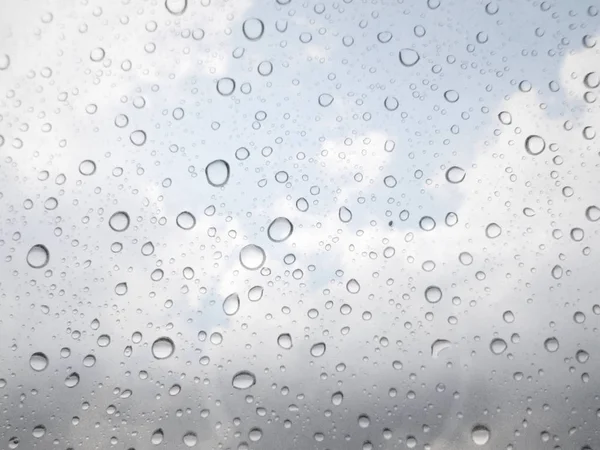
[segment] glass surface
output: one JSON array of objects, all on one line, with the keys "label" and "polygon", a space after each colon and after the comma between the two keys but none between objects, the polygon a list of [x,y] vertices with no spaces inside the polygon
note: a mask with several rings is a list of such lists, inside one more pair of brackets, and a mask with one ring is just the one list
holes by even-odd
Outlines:
[{"label": "glass surface", "polygon": [[320,2],[292,0],[0,1],[0,449],[359,449],[600,449],[600,336],[600,163],[597,131],[600,126],[600,19],[598,2],[563,1],[351,0]]}]

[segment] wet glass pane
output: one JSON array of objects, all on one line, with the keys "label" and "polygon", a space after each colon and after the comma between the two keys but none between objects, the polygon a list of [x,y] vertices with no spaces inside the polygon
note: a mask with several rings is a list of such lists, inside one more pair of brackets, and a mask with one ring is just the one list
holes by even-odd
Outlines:
[{"label": "wet glass pane", "polygon": [[597,131],[600,126],[600,5],[592,1],[310,0],[227,0],[2,1],[0,12],[0,449],[182,449],[265,450],[294,449],[571,449],[600,450],[600,354],[598,350],[600,319],[600,153]]}]

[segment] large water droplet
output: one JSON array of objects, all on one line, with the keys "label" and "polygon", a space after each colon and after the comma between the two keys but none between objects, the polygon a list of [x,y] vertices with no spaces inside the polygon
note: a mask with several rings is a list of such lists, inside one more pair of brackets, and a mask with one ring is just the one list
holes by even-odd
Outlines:
[{"label": "large water droplet", "polygon": [[324,93],[319,96],[318,101],[319,105],[323,107],[327,107],[331,105],[334,100],[334,97],[328,93]]},{"label": "large water droplet", "polygon": [[164,437],[164,433],[162,429],[158,429],[153,432],[153,433],[151,437],[151,443],[154,445],[158,445],[163,442]]},{"label": "large water droplet", "polygon": [[322,342],[313,345],[310,350],[310,354],[314,357],[320,357],[324,355],[326,351],[326,344]]},{"label": "large water droplet", "polygon": [[157,339],[156,339],[152,345],[152,349],[151,349],[153,356],[157,359],[165,359],[169,358],[173,354],[175,350],[175,346],[173,342],[170,338],[166,337],[162,337]]},{"label": "large water droplet", "polygon": [[267,233],[269,238],[274,242],[282,242],[289,238],[293,231],[293,224],[287,218],[283,217],[278,217],[272,221],[268,228]]},{"label": "large water droplet", "polygon": [[594,205],[592,205],[587,208],[585,212],[585,215],[588,220],[592,222],[596,222],[596,221],[600,220],[600,208]]},{"label": "large water droplet", "polygon": [[122,232],[126,230],[129,226],[130,222],[130,218],[127,212],[122,211],[118,211],[111,216],[109,220],[109,225],[112,230],[118,232]]},{"label": "large water droplet", "polygon": [[525,139],[525,148],[528,153],[535,156],[538,155],[544,151],[546,145],[545,140],[541,137],[537,135],[531,135]]},{"label": "large water droplet", "polygon": [[225,161],[219,159],[212,162],[207,165],[206,170],[206,174],[207,180],[212,186],[219,187],[224,186],[228,182],[230,175],[230,168],[229,164]]},{"label": "large water droplet", "polygon": [[399,59],[402,64],[406,67],[411,67],[415,65],[420,59],[420,55],[414,50],[409,48],[405,48],[400,50],[399,55]]},{"label": "large water droplet", "polygon": [[40,372],[46,369],[49,363],[48,357],[44,353],[40,352],[36,352],[31,355],[29,362],[31,368],[35,371]]},{"label": "large water droplet", "polygon": [[287,333],[283,333],[278,336],[277,342],[280,347],[287,350],[292,348],[293,344],[292,340],[291,335]]},{"label": "large water droplet", "polygon": [[248,299],[253,302],[258,301],[262,298],[264,290],[265,289],[261,286],[256,285],[258,286],[253,286],[248,292]]},{"label": "large water droplet", "polygon": [[240,390],[250,389],[249,388],[256,384],[256,379],[255,375],[251,372],[247,371],[241,371],[236,373],[233,377],[232,382],[233,387]]},{"label": "large water droplet", "polygon": [[425,231],[430,231],[434,230],[436,226],[436,222],[435,221],[432,217],[428,216],[424,216],[420,219],[419,224],[420,228]]},{"label": "large water droplet", "polygon": [[455,184],[461,183],[465,178],[466,174],[465,170],[458,166],[451,166],[446,172],[446,178],[448,182]]},{"label": "large water droplet", "polygon": [[489,223],[486,228],[485,233],[487,237],[492,239],[496,238],[501,235],[502,231],[501,227],[498,224],[494,223]]},{"label": "large water droplet", "polygon": [[343,206],[339,208],[339,210],[338,215],[340,220],[344,223],[349,223],[352,219],[352,212],[347,208]]},{"label": "large water droplet", "polygon": [[338,391],[333,394],[332,393],[331,402],[334,406],[339,406],[342,404],[343,400],[344,397],[342,392]]},{"label": "large water droplet", "polygon": [[476,425],[471,432],[471,437],[473,441],[476,445],[481,446],[487,444],[490,438],[490,432],[488,428],[482,425]]},{"label": "large water droplet", "polygon": [[38,425],[34,427],[32,433],[35,438],[42,438],[46,433],[46,427],[43,425]]},{"label": "large water droplet", "polygon": [[239,259],[242,266],[248,270],[256,270],[262,267],[266,260],[266,255],[263,249],[258,246],[253,244],[249,244],[242,248],[239,255]]},{"label": "large water droplet", "polygon": [[355,279],[351,279],[347,282],[346,287],[347,291],[352,294],[357,294],[360,290],[360,286],[359,282]]},{"label": "large water droplet", "polygon": [[165,0],[165,7],[169,13],[170,13],[177,16],[181,15],[186,11],[187,7],[187,0]]},{"label": "large water droplet", "polygon": [[426,288],[425,292],[425,296],[426,300],[430,303],[435,303],[439,302],[442,298],[442,292],[440,288],[436,286],[430,286]]},{"label": "large water droplet", "polygon": [[184,434],[183,439],[183,443],[188,447],[193,447],[197,445],[198,439],[196,433],[192,432],[188,432]]},{"label": "large water droplet", "polygon": [[498,355],[502,354],[505,350],[506,350],[507,346],[506,342],[504,340],[499,338],[496,338],[491,341],[490,345],[490,349],[493,354]]},{"label": "large water droplet", "polygon": [[48,250],[43,244],[37,244],[31,247],[27,255],[26,260],[29,266],[36,269],[43,268],[48,264],[50,256]]},{"label": "large water droplet", "polygon": [[96,170],[96,165],[94,161],[90,160],[85,160],[80,163],[79,167],[79,171],[82,175],[86,176],[90,176],[94,174]]},{"label": "large water droplet", "polygon": [[239,297],[237,293],[233,293],[226,297],[223,303],[222,308],[226,315],[235,315],[238,311],[240,307],[240,301]]},{"label": "large water droplet", "polygon": [[133,144],[137,146],[141,146],[145,144],[147,138],[146,133],[142,130],[134,130],[130,135],[130,140]]},{"label": "large water droplet", "polygon": [[431,347],[431,354],[433,358],[435,358],[439,357],[440,353],[445,350],[451,347],[451,345],[450,341],[443,339],[439,339],[435,341],[434,341]]},{"label": "large water droplet", "polygon": [[251,41],[255,41],[259,39],[263,36],[264,30],[264,23],[260,19],[256,18],[251,18],[246,20],[245,20],[242,27],[243,33],[246,38]]},{"label": "large water droplet", "polygon": [[228,96],[232,94],[235,90],[236,84],[233,78],[225,77],[218,80],[216,87],[218,93],[224,96]]},{"label": "large water droplet", "polygon": [[80,380],[80,379],[79,375],[75,372],[74,372],[67,376],[64,383],[68,388],[72,388],[78,385]]},{"label": "large water droplet", "polygon": [[181,229],[188,230],[193,229],[196,223],[196,220],[193,214],[187,211],[183,211],[178,215],[176,219],[176,223]]},{"label": "large water droplet", "polygon": [[546,339],[544,343],[544,346],[547,351],[552,353],[557,351],[559,348],[559,342],[555,337],[551,337],[547,339]]}]

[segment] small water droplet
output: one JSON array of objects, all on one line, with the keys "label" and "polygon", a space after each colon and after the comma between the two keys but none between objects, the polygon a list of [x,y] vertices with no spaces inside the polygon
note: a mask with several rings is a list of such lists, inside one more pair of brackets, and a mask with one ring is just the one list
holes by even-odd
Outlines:
[{"label": "small water droplet", "polygon": [[546,339],[544,343],[544,346],[547,351],[552,353],[557,351],[559,348],[559,342],[555,337],[551,337],[551,338]]},{"label": "small water droplet", "polygon": [[541,137],[537,135],[531,135],[526,138],[525,143],[525,148],[528,153],[534,156],[538,155],[543,152],[546,146],[545,140]]},{"label": "small water droplet", "polygon": [[243,33],[246,38],[251,41],[255,41],[260,39],[263,35],[264,31],[264,23],[260,19],[256,18],[251,18],[244,21],[242,27]]},{"label": "small water droplet", "polygon": [[242,266],[248,270],[256,270],[263,266],[266,260],[266,255],[263,249],[258,246],[253,244],[249,244],[242,248],[239,255],[239,259]]},{"label": "small water droplet", "polygon": [[109,225],[112,230],[117,232],[121,232],[126,231],[130,224],[130,218],[127,212],[122,211],[118,211],[111,216],[109,220]]},{"label": "small water droplet", "polygon": [[439,357],[440,353],[445,350],[451,347],[451,345],[450,341],[443,339],[436,339],[438,340],[434,341],[431,347],[431,354],[433,358],[435,358]]},{"label": "small water droplet", "polygon": [[74,372],[67,376],[64,383],[68,388],[72,388],[78,385],[80,380],[80,379],[79,375],[75,372]]},{"label": "small water droplet", "polygon": [[224,186],[228,182],[230,175],[230,166],[226,161],[222,160],[215,160],[208,164],[205,170],[207,179],[210,185],[217,187]]},{"label": "small water droplet", "polygon": [[347,208],[343,206],[339,208],[338,216],[341,222],[345,223],[349,223],[352,219],[352,212]]},{"label": "small water droplet", "polygon": [[38,425],[34,427],[32,433],[35,438],[42,438],[46,433],[46,427],[43,425]]},{"label": "small water droplet", "polygon": [[494,223],[489,223],[486,228],[485,233],[487,237],[492,239],[496,238],[501,235],[502,231],[501,227],[498,224]]},{"label": "small water droplet", "polygon": [[419,224],[420,228],[424,231],[430,231],[434,230],[436,226],[436,222],[435,221],[432,217],[428,216],[424,216],[420,219]]},{"label": "small water droplet", "polygon": [[333,394],[332,393],[331,402],[334,406],[340,406],[343,402],[344,397],[342,392],[338,391]]},{"label": "small water droplet", "polygon": [[355,278],[351,279],[347,282],[346,287],[347,291],[352,294],[357,294],[360,290],[360,285],[359,283]]},{"label": "small water droplet", "polygon": [[196,224],[196,220],[193,214],[187,211],[183,211],[178,215],[176,219],[176,223],[178,227],[184,230],[189,230],[193,228]]},{"label": "small water droplet", "polygon": [[134,130],[130,135],[130,140],[133,144],[137,146],[141,146],[145,144],[147,137],[145,131],[141,130]]},{"label": "small water droplet", "polygon": [[324,93],[319,96],[318,101],[319,105],[323,107],[327,107],[331,105],[334,100],[334,97],[328,93]]},{"label": "small water droplet", "polygon": [[90,160],[85,160],[80,163],[79,167],[79,171],[82,175],[86,176],[90,176],[94,174],[96,171],[96,165],[94,161]]},{"label": "small water droplet", "polygon": [[446,172],[446,180],[451,183],[456,184],[461,183],[465,178],[466,174],[465,170],[458,166],[451,166]]},{"label": "small water droplet", "polygon": [[178,16],[183,14],[187,8],[187,0],[165,0],[165,7],[170,14]]},{"label": "small water droplet", "polygon": [[232,94],[235,90],[236,84],[233,78],[225,77],[218,80],[216,85],[217,91],[220,95],[224,96],[228,96]]},{"label": "small water droplet", "polygon": [[402,64],[406,67],[411,67],[417,64],[420,59],[420,56],[417,51],[409,48],[402,48],[399,53],[399,59]]},{"label": "small water droplet", "polygon": [[426,299],[429,303],[435,303],[439,302],[442,298],[442,292],[440,288],[436,286],[430,286],[428,287],[427,287],[424,294]]},{"label": "small water droplet", "polygon": [[587,208],[585,212],[585,215],[588,220],[592,222],[596,222],[596,221],[600,220],[600,208],[594,205],[592,205]]}]

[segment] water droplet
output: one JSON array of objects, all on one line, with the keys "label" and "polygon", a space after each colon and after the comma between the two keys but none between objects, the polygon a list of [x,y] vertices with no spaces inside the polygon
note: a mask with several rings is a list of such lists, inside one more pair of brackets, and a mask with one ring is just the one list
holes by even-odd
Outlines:
[{"label": "water droplet", "polygon": [[35,438],[42,438],[46,433],[46,427],[43,425],[38,425],[34,427],[32,433]]},{"label": "water droplet", "polygon": [[585,215],[588,220],[592,222],[596,222],[596,221],[600,220],[600,208],[594,205],[592,205],[587,208],[585,212]]},{"label": "water droplet", "polygon": [[544,343],[544,346],[547,351],[552,353],[557,351],[559,348],[559,342],[555,337],[551,337],[551,338],[546,339]]},{"label": "water droplet", "polygon": [[435,303],[439,302],[442,298],[442,292],[440,288],[436,286],[430,286],[426,288],[425,292],[425,296],[426,300],[430,303]]},{"label": "water droplet", "polygon": [[256,18],[251,18],[246,20],[245,20],[242,27],[243,33],[246,38],[251,41],[255,41],[259,39],[263,36],[264,30],[264,23],[260,19]]},{"label": "water droplet", "polygon": [[296,202],[296,207],[299,211],[304,212],[308,211],[309,207],[308,201],[303,197],[300,197]]},{"label": "water droplet", "polygon": [[196,433],[190,431],[190,432],[185,433],[183,437],[183,443],[188,447],[193,447],[197,445],[198,439]]},{"label": "water droplet", "polygon": [[145,144],[147,137],[145,131],[141,130],[134,130],[130,135],[130,140],[133,144],[137,146],[141,146]]},{"label": "water droplet", "polygon": [[440,353],[445,350],[451,347],[451,345],[450,341],[443,339],[439,339],[435,341],[434,341],[431,347],[431,354],[433,358],[435,358],[439,357]]},{"label": "water droplet", "polygon": [[239,259],[242,266],[248,270],[256,270],[263,266],[266,260],[266,255],[263,249],[258,246],[253,244],[249,244],[242,248],[239,255]]},{"label": "water droplet", "polygon": [[175,346],[173,342],[170,338],[166,337],[162,337],[157,339],[153,342],[151,351],[153,355],[156,359],[165,359],[169,358],[173,354],[175,350]]},{"label": "water droplet", "polygon": [[397,98],[393,96],[389,96],[385,98],[384,102],[384,106],[388,111],[392,112],[396,110],[399,106],[399,102]]},{"label": "water droplet", "polygon": [[563,272],[563,270],[561,266],[560,265],[556,265],[552,268],[551,273],[552,277],[557,280],[561,278],[562,278]]},{"label": "water droplet", "polygon": [[264,61],[259,64],[257,69],[258,73],[262,76],[268,76],[272,73],[273,69],[273,64],[269,61]]},{"label": "water droplet", "polygon": [[459,93],[453,90],[449,90],[444,92],[444,99],[450,103],[456,103],[459,99]]},{"label": "water droplet", "polygon": [[598,88],[600,85],[600,76],[598,73],[594,72],[589,72],[584,78],[584,83],[588,88],[593,89]]},{"label": "water droplet", "polygon": [[456,184],[461,183],[465,178],[466,174],[465,170],[458,166],[451,166],[446,172],[446,180],[451,183]]},{"label": "water droplet", "polygon": [[267,233],[269,238],[274,242],[282,242],[288,239],[291,235],[293,231],[293,225],[287,218],[283,217],[279,217],[272,221],[268,228]]},{"label": "water droplet", "polygon": [[503,320],[507,323],[513,323],[515,319],[515,317],[512,311],[508,310],[503,313]]},{"label": "water droplet", "polygon": [[334,98],[331,94],[324,93],[319,96],[318,101],[319,105],[323,107],[327,107],[331,105],[334,100]]},{"label": "water droplet", "polygon": [[126,230],[129,226],[130,222],[130,218],[127,212],[122,211],[118,211],[111,216],[109,220],[109,225],[112,230],[118,232],[122,232]]},{"label": "water droplet", "polygon": [[424,216],[420,219],[419,224],[420,228],[425,231],[431,231],[436,228],[436,223],[434,219],[428,216]]},{"label": "water droplet", "polygon": [[170,14],[178,16],[183,14],[187,8],[187,0],[165,0],[165,7]]},{"label": "water droplet", "polygon": [[339,210],[338,215],[341,222],[345,223],[349,223],[352,219],[352,212],[347,208],[343,206],[339,208]]},{"label": "water droplet", "polygon": [[496,238],[501,235],[502,231],[501,227],[498,224],[494,223],[489,223],[486,228],[485,233],[487,237],[492,239]]},{"label": "water droplet", "polygon": [[291,335],[287,333],[283,333],[278,336],[277,341],[278,345],[282,348],[287,350],[292,348],[293,345]]},{"label": "water droplet", "polygon": [[384,44],[389,42],[392,38],[393,37],[392,33],[388,31],[386,31],[378,33],[377,38],[379,42],[384,43]]},{"label": "water droplet", "polygon": [[230,166],[226,161],[222,160],[215,160],[207,165],[206,170],[206,174],[207,180],[209,184],[216,187],[220,187],[225,185],[228,181],[230,176]]},{"label": "water droplet", "polygon": [[499,338],[496,338],[491,341],[490,345],[490,349],[493,354],[498,355],[502,354],[505,350],[506,350],[507,346],[506,342],[504,340]]},{"label": "water droplet", "polygon": [[343,402],[344,397],[342,392],[338,391],[333,394],[332,393],[331,402],[334,406],[340,406]]},{"label": "water droplet", "polygon": [[217,92],[223,96],[228,96],[232,94],[235,90],[236,84],[233,78],[225,77],[218,80],[216,88],[217,88]]},{"label": "water droplet", "polygon": [[153,433],[151,437],[151,442],[153,445],[157,445],[161,444],[164,438],[164,433],[162,429],[158,429],[153,432]]},{"label": "water droplet", "polygon": [[155,250],[155,248],[152,242],[148,241],[149,242],[144,243],[141,249],[141,253],[145,256],[149,256],[153,254]]},{"label": "water droplet", "polygon": [[503,111],[498,114],[498,117],[501,123],[505,125],[510,125],[512,122],[512,115],[507,111]]},{"label": "water droplet", "polygon": [[252,287],[248,292],[248,299],[253,302],[258,301],[262,298],[264,290],[262,286],[256,286]]},{"label": "water droplet", "polygon": [[193,214],[187,211],[183,211],[178,215],[176,219],[176,223],[178,227],[184,230],[189,230],[193,228],[196,224],[196,220]]},{"label": "water droplet", "polygon": [[310,350],[310,354],[314,357],[320,357],[324,355],[326,351],[326,344],[322,342],[313,345]]},{"label": "water droplet", "polygon": [[49,251],[43,244],[37,244],[31,247],[27,255],[26,260],[29,266],[36,269],[43,268],[48,264],[50,257]]},{"label": "water droplet", "polygon": [[79,375],[75,372],[74,372],[67,376],[64,383],[68,388],[72,388],[78,385],[80,380],[80,379]]},{"label": "water droplet", "polygon": [[476,425],[471,432],[471,437],[473,441],[476,445],[481,446],[487,444],[490,438],[490,432],[488,428],[482,425]]},{"label": "water droplet", "polygon": [[250,388],[256,384],[256,379],[255,375],[251,372],[247,371],[241,371],[236,373],[233,377],[232,382],[233,387],[240,390],[244,390]]},{"label": "water droplet", "polygon": [[90,176],[94,174],[96,171],[96,165],[94,161],[90,160],[85,160],[80,163],[79,167],[79,171],[82,175],[86,176]]},{"label": "water droplet", "polygon": [[359,282],[355,279],[351,279],[347,282],[346,287],[347,291],[352,294],[357,294],[360,290],[360,286]]},{"label": "water droplet", "polygon": [[224,301],[222,307],[226,315],[235,315],[239,311],[240,305],[240,301],[239,297],[237,293],[234,293],[227,296]]},{"label": "water droplet", "polygon": [[40,352],[36,352],[31,355],[29,362],[31,368],[35,371],[40,372],[46,369],[49,363],[49,361],[47,357],[44,353]]},{"label": "water droplet", "polygon": [[89,354],[84,357],[83,362],[84,367],[85,367],[89,368],[94,366],[96,363],[96,357],[93,355]]},{"label": "water droplet", "polygon": [[545,140],[541,137],[537,135],[531,135],[525,139],[525,148],[528,153],[534,156],[538,155],[544,151],[546,145]]},{"label": "water droplet", "polygon": [[585,364],[589,359],[589,353],[584,350],[579,350],[576,354],[576,360],[581,364]]},{"label": "water droplet", "polygon": [[406,67],[411,67],[417,64],[420,59],[420,55],[415,50],[408,48],[402,48],[399,53],[399,59],[402,64]]}]

